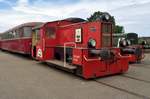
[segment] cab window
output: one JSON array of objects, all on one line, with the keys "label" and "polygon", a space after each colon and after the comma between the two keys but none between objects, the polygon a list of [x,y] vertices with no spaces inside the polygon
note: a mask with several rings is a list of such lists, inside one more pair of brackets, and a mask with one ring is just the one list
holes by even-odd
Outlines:
[{"label": "cab window", "polygon": [[105,33],[111,33],[111,24],[103,24],[102,27],[102,32]]},{"label": "cab window", "polygon": [[111,34],[112,30],[111,32],[112,27],[111,29],[111,24],[104,23],[103,25],[102,23],[102,46],[105,47],[110,47],[111,45],[111,37],[112,39]]},{"label": "cab window", "polygon": [[56,33],[54,32],[56,32],[55,29],[56,28],[51,27],[47,27],[46,30],[46,37],[51,39],[55,39],[56,37]]}]

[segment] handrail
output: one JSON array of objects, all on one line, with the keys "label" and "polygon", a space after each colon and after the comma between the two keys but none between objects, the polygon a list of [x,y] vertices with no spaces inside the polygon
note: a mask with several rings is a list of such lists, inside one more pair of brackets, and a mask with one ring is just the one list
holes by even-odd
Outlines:
[{"label": "handrail", "polygon": [[127,58],[131,56],[132,55],[124,56],[120,54],[122,53],[118,53],[120,59],[120,57],[126,57],[127,57]]},{"label": "handrail", "polygon": [[76,43],[74,42],[67,42],[65,43],[64,44],[64,67],[66,67],[66,45],[69,44],[74,44],[76,49]]},{"label": "handrail", "polygon": [[85,55],[83,56],[86,61],[97,61],[101,60],[101,57],[100,57],[96,59],[88,59]]}]

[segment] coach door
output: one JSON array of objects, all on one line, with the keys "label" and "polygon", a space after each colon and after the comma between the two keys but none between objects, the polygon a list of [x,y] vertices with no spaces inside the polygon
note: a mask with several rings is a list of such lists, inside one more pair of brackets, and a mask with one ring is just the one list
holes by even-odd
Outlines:
[{"label": "coach door", "polygon": [[38,28],[39,29],[34,29],[32,33],[32,56],[35,57],[36,57],[36,45],[37,43],[40,39],[40,29]]}]

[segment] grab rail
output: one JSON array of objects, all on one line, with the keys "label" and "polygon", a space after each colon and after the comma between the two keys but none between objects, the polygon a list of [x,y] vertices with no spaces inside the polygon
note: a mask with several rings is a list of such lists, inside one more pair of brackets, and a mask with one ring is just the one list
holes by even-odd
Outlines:
[{"label": "grab rail", "polygon": [[66,45],[70,44],[74,44],[76,49],[76,43],[74,42],[67,42],[65,43],[64,44],[64,67],[66,67]]},{"label": "grab rail", "polygon": [[99,60],[97,61],[101,60],[101,57],[100,57],[96,59],[88,59],[85,55],[83,56],[86,61],[96,61]]}]

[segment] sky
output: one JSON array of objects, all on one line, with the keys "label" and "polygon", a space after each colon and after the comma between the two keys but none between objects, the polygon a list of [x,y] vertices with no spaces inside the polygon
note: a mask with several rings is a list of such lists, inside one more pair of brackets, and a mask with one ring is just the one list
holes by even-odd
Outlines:
[{"label": "sky", "polygon": [[113,16],[115,17],[116,23],[116,24],[124,26],[125,30],[125,32],[133,32],[138,33],[140,37],[146,36],[150,36],[150,0],[0,0],[0,33],[5,31],[8,29],[20,24],[27,22],[44,22],[58,20],[70,17],[78,17],[86,19],[88,17],[96,11],[108,12]]}]

